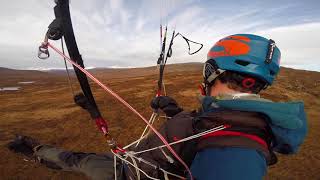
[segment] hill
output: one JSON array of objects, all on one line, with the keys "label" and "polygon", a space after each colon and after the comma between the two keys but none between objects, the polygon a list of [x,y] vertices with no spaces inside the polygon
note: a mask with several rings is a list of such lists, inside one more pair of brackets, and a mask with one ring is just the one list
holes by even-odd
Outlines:
[{"label": "hill", "polygon": [[[43,143],[55,145],[69,150],[102,153],[107,150],[104,140],[96,130],[95,126],[86,112],[74,105],[67,78],[56,72],[20,71],[0,68],[0,84],[13,85],[21,81],[35,81],[35,84],[22,85],[22,91],[10,92],[0,92],[0,100],[1,104],[0,113],[0,152],[3,158],[0,159],[0,179],[86,179],[83,175],[74,173],[51,170],[37,164],[23,160],[22,156],[17,156],[6,149],[5,145],[16,133],[20,133],[36,137]],[[274,86],[262,93],[263,97],[276,101],[283,101],[304,100],[308,118],[309,130],[307,138],[297,155],[279,156],[279,163],[270,168],[266,179],[318,179],[320,175],[320,144],[317,139],[320,135],[320,124],[319,120],[320,114],[320,73],[286,68],[282,68]],[[146,68],[120,69],[94,69],[90,71],[121,96],[146,117],[149,117],[152,112],[148,105],[155,92],[156,81],[158,76],[155,66]],[[92,88],[98,104],[105,118],[109,121],[111,133],[120,144],[126,144],[138,138],[144,127],[144,123],[102,90],[96,85],[92,83]],[[187,110],[197,109],[197,86],[202,80],[202,65],[196,63],[168,65],[165,74],[165,80],[167,93],[178,101]],[[79,89],[76,78],[72,75],[73,89]],[[162,123],[157,121],[157,125]]]},{"label": "hill", "polygon": [[19,70],[6,68],[0,67],[0,87],[11,86],[16,86],[17,84],[17,82],[28,81],[39,81],[43,80],[46,78],[50,78],[50,76],[48,73],[34,70]]}]

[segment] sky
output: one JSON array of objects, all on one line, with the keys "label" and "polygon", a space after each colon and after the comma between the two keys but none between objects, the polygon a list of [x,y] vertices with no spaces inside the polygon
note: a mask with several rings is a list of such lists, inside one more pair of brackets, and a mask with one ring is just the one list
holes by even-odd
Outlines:
[{"label": "sky", "polygon": [[[320,0],[270,0],[266,1],[258,0],[249,0],[235,1],[227,0],[221,1],[211,0],[100,0],[72,0],[70,6],[76,39],[86,67],[142,67],[155,65],[160,52],[159,23],[167,24],[169,33],[174,29],[190,39],[204,44],[204,48],[195,55],[189,57],[186,44],[182,39],[176,38],[173,47],[173,55],[167,63],[205,62],[207,52],[216,41],[228,35],[242,33],[253,33],[275,40],[282,53],[281,65],[293,68],[320,71],[320,19]],[[0,11],[0,67],[23,69],[40,69],[63,68],[65,63],[51,50],[51,58],[44,60],[38,60],[37,55],[38,47],[43,39],[49,25],[54,18],[53,8],[55,4],[53,0],[39,0],[13,1],[1,0]],[[191,45],[192,50],[198,49],[198,45]],[[56,46],[60,47],[60,42],[53,42]]]}]

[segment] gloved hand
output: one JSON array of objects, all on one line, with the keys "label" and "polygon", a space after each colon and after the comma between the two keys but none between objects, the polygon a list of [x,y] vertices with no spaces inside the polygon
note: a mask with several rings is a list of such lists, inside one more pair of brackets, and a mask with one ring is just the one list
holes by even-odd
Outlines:
[{"label": "gloved hand", "polygon": [[81,107],[82,108],[88,111],[93,119],[97,118],[101,115],[100,114],[96,108],[97,107],[92,106],[84,94],[80,93],[76,95],[75,94],[74,99],[75,103]]},{"label": "gloved hand", "polygon": [[172,98],[167,96],[158,96],[154,98],[153,98],[150,104],[151,108],[153,108],[155,110],[161,109],[168,117],[172,117],[184,110],[183,109],[179,107],[177,102]]},{"label": "gloved hand", "polygon": [[89,109],[91,105],[83,93],[78,93],[80,94],[76,94],[74,97],[74,99],[75,103],[84,109]]},{"label": "gloved hand", "polygon": [[21,135],[16,135],[15,139],[7,144],[8,149],[13,152],[18,153],[20,153],[30,158],[33,158],[34,150],[34,148],[40,145],[40,143],[36,140],[30,137]]}]

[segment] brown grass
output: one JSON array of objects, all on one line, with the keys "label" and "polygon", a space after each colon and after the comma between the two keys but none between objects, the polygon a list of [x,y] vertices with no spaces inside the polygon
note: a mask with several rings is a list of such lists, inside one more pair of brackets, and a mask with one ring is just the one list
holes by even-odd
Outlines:
[{"label": "brown grass", "polygon": [[[87,113],[74,105],[66,77],[59,74],[31,71],[16,72],[0,70],[0,86],[15,86],[18,81],[37,81],[32,85],[23,85],[21,91],[15,92],[0,92],[0,153],[2,157],[0,161],[0,179],[86,179],[83,175],[75,173],[50,170],[38,164],[24,161],[22,156],[18,156],[8,151],[5,146],[13,137],[15,133],[20,133],[38,138],[44,143],[58,146],[68,150],[103,153],[107,150],[103,140]],[[304,100],[308,117],[309,129],[308,135],[298,154],[287,156],[279,155],[279,163],[269,168],[267,179],[320,179],[320,144],[318,138],[320,134],[320,123],[318,119],[320,114],[320,73],[289,69],[283,68],[274,86],[263,93],[263,97],[278,101]],[[101,69],[92,72],[103,82],[107,84],[147,118],[152,113],[148,105],[155,92],[156,67],[142,69],[106,70]],[[100,108],[105,118],[109,121],[111,133],[120,144],[127,144],[139,136],[144,127],[144,123],[111,97],[103,92],[97,85],[91,84]],[[197,108],[197,86],[201,81],[201,66],[197,64],[167,66],[165,79],[168,94],[176,99],[185,109],[190,110]],[[74,86],[78,88],[76,82]]]}]

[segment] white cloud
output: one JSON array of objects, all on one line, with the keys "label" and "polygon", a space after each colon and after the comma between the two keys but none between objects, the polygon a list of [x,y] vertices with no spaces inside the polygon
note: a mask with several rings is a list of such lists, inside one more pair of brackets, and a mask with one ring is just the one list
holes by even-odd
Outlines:
[{"label": "white cloud", "polygon": [[[159,54],[159,23],[161,15],[164,24],[166,21],[165,14],[169,14],[168,21],[170,38],[172,29],[176,24],[176,30],[192,40],[204,43],[204,50],[193,56],[188,56],[186,43],[178,37],[174,43],[173,56],[168,62],[172,63],[197,61],[201,62],[205,61],[207,50],[219,39],[227,35],[238,33],[256,33],[275,39],[282,51],[283,57],[282,63],[286,65],[298,65],[308,63],[320,64],[316,58],[319,51],[319,21],[315,21],[313,16],[289,14],[282,20],[280,14],[287,10],[291,10],[296,7],[292,5],[271,6],[267,9],[257,3],[254,8],[246,6],[236,9],[228,6],[232,5],[227,3],[223,4],[208,5],[209,1],[177,0],[163,5],[163,1],[152,0],[130,1],[111,0],[107,1],[103,0],[78,0],[71,2],[71,13],[75,34],[80,51],[85,59],[85,64],[92,66],[149,66],[155,64]],[[26,68],[46,65],[46,63],[39,64],[35,63],[37,47],[42,40],[49,24],[53,18],[53,9],[54,3],[51,1],[29,0],[16,2],[3,2],[0,8],[0,48],[1,66]],[[46,67],[60,66],[60,63],[52,63],[56,59],[51,59]],[[291,18],[301,20],[295,25],[286,22]],[[199,47],[191,44],[192,51]],[[305,22],[309,24],[300,24]],[[55,43],[59,46],[59,42]]]},{"label": "white cloud", "polygon": [[258,32],[256,33],[274,39],[277,43],[282,52],[282,56],[281,63],[286,66],[298,66],[302,67],[303,65],[307,65],[310,70],[310,65],[319,68],[320,64],[319,51],[320,53],[320,34],[319,36],[320,28],[320,23],[310,23],[308,24],[303,24],[291,26],[284,27],[280,27]]}]

